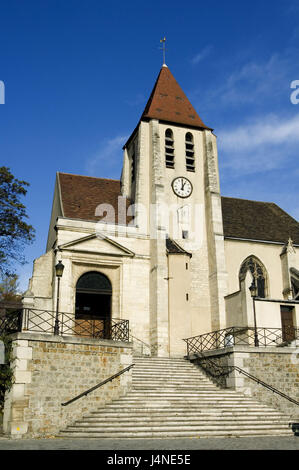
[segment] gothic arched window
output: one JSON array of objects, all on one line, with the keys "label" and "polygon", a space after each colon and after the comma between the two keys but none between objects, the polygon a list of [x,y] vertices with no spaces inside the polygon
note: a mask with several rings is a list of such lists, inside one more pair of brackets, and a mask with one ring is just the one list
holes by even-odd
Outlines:
[{"label": "gothic arched window", "polygon": [[194,148],[193,135],[189,132],[187,132],[185,138],[185,144],[186,164],[186,170],[194,172],[195,170],[195,165]]},{"label": "gothic arched window", "polygon": [[267,297],[268,293],[268,279],[267,272],[264,266],[259,259],[254,256],[249,256],[242,264],[239,273],[239,280],[241,281],[245,279],[248,269],[252,276],[252,278],[256,280],[256,283],[258,292],[257,296],[261,298]]},{"label": "gothic arched window", "polygon": [[167,129],[165,132],[165,159],[166,167],[169,168],[174,168],[174,142],[173,133],[171,129]]}]

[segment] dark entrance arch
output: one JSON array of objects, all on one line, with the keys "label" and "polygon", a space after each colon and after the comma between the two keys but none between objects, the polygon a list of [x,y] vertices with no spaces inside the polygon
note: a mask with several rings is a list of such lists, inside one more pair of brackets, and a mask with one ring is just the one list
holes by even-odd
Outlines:
[{"label": "dark entrance arch", "polygon": [[111,308],[112,286],[110,280],[103,273],[93,271],[83,274],[79,279],[76,286],[76,295],[75,314],[77,335],[78,334],[85,336],[93,336],[105,338],[110,338],[111,322]]}]

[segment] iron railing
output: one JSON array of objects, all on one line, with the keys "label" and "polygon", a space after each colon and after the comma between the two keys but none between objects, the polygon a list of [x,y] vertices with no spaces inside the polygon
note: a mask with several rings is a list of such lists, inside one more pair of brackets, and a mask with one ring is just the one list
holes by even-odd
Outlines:
[{"label": "iron railing", "polygon": [[278,328],[252,327],[232,327],[184,339],[187,345],[187,355],[188,355],[194,352],[221,349],[228,347],[238,345],[255,346],[257,337],[257,342],[260,347],[278,346],[296,339],[299,337],[299,328],[290,327]]},{"label": "iron railing", "polygon": [[[231,372],[236,371],[251,380],[266,388],[276,394],[286,399],[292,403],[299,406],[299,402],[293,398],[289,396],[267,383],[258,378],[241,368],[237,366],[232,366],[222,365],[217,363],[212,359],[204,355],[202,352],[198,351],[197,353],[193,354],[193,360],[198,358],[200,367],[210,376],[214,378],[228,377]],[[190,356],[187,357],[190,359]]]},{"label": "iron railing", "polygon": [[18,309],[20,310],[16,310],[8,312],[0,316],[0,335],[5,334],[9,334],[21,331],[22,325],[22,309]]},{"label": "iron railing", "polygon": [[75,336],[90,337],[100,339],[110,339],[116,341],[129,341],[129,321],[122,319],[96,317],[91,319],[77,318],[74,314],[62,312],[58,312],[58,328],[55,329],[56,312],[47,310],[25,308],[12,314],[8,313],[0,319],[0,330],[10,333],[21,331],[25,331],[37,333],[57,334],[61,336]]},{"label": "iron railing", "polygon": [[66,402],[60,404],[63,406],[66,406],[85,396],[86,396],[93,391],[99,388],[110,381],[111,381],[118,377],[127,371],[128,371],[136,364],[131,364],[131,365],[122,370],[108,378],[91,388],[85,391]]}]

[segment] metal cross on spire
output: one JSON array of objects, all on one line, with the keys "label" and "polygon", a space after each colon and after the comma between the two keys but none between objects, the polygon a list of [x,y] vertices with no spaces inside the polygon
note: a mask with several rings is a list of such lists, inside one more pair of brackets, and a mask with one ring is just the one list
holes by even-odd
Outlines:
[{"label": "metal cross on spire", "polygon": [[160,44],[161,43],[163,44],[161,49],[163,50],[163,65],[166,65],[165,60],[165,53],[166,47],[165,43],[166,41],[166,37],[164,37],[164,38],[160,40]]}]

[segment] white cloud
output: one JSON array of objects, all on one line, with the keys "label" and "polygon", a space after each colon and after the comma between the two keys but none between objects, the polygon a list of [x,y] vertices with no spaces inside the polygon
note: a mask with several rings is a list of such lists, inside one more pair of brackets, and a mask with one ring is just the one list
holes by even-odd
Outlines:
[{"label": "white cloud", "polygon": [[256,120],[252,123],[247,123],[235,128],[223,129],[218,132],[219,139],[218,144],[219,152],[224,153],[223,164],[223,168],[229,168],[238,173],[256,173],[279,168],[286,164],[290,158],[298,157],[299,131],[299,114],[283,120],[279,117],[275,115],[265,115]]},{"label": "white cloud", "polygon": [[101,172],[101,176],[103,176],[103,171],[113,168],[119,169],[122,161],[122,147],[126,142],[129,136],[117,136],[110,139],[105,140],[98,150],[95,155],[91,157],[87,160],[86,167],[88,174],[94,176],[99,174],[99,170]]},{"label": "white cloud", "polygon": [[198,63],[206,58],[212,52],[213,48],[214,47],[210,45],[208,46],[207,46],[201,51],[197,54],[191,59],[191,63],[194,65],[198,64]]},{"label": "white cloud", "polygon": [[271,103],[272,107],[275,103],[281,104],[281,98],[287,103],[289,103],[289,91],[291,81],[296,79],[298,75],[298,70],[297,66],[298,58],[298,50],[289,48],[282,54],[276,53],[272,55],[264,60],[253,60],[246,63],[234,62],[234,70],[228,69],[228,63],[219,63],[218,67],[222,70],[222,74],[216,74],[209,90],[207,90],[203,96],[202,90],[202,86],[193,92],[194,99],[198,102],[198,108],[225,110],[232,106],[240,108],[246,105],[260,106],[266,103]]}]

